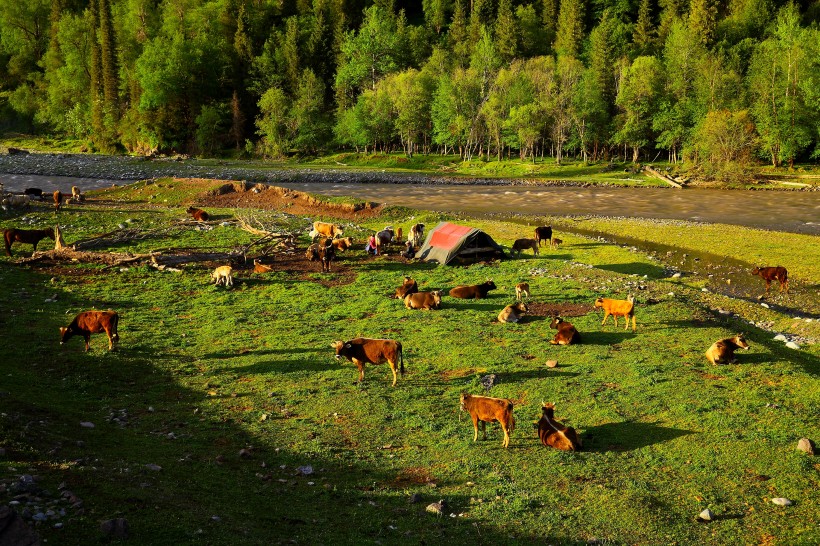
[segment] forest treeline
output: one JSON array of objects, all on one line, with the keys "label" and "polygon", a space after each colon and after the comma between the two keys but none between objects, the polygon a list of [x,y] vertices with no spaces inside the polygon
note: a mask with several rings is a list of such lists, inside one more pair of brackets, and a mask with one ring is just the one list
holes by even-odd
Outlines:
[{"label": "forest treeline", "polygon": [[820,153],[820,2],[785,3],[772,0],[425,0],[172,0],[3,0],[0,20],[0,129],[61,135],[87,141],[94,150],[144,153],[173,151],[210,155],[230,150],[272,157],[347,149],[417,153],[459,153],[463,158],[553,157],[559,162],[569,154],[585,160],[663,158],[715,166],[763,161],[776,166],[815,159]]}]

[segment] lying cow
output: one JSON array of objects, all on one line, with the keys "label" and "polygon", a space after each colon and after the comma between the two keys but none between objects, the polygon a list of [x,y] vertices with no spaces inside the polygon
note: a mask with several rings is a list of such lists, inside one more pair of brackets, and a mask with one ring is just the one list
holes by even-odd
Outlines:
[{"label": "lying cow", "polygon": [[518,302],[507,306],[498,314],[498,321],[504,323],[515,323],[519,322],[528,310],[526,303],[522,302]]},{"label": "lying cow", "polygon": [[208,221],[210,217],[208,213],[201,209],[191,206],[185,211],[189,214],[196,220],[201,222]]},{"label": "lying cow", "polygon": [[233,286],[232,267],[228,265],[222,266],[216,268],[211,275],[212,280],[215,280],[215,286],[223,284],[227,287],[229,286]]},{"label": "lying cow", "polygon": [[29,195],[21,195],[9,194],[2,198],[0,202],[4,207],[13,208],[20,208],[29,207],[31,199]]},{"label": "lying cow", "polygon": [[332,243],[336,251],[341,252],[353,247],[353,238],[349,237],[341,238],[333,240]]},{"label": "lying cow", "polygon": [[565,426],[554,420],[554,403],[542,403],[542,415],[538,423],[538,435],[543,445],[565,451],[579,451],[582,446],[581,442],[574,428]]},{"label": "lying cow", "polygon": [[404,300],[405,296],[418,292],[418,285],[416,281],[409,276],[405,276],[403,284],[398,288],[396,290],[395,294],[395,298]]},{"label": "lying cow", "polygon": [[626,319],[625,330],[629,327],[630,317],[632,320],[632,331],[636,332],[636,320],[634,314],[634,296],[630,295],[627,300],[620,300],[604,298],[597,298],[594,304],[595,308],[603,308],[604,312],[604,318],[602,322],[602,327],[606,322],[608,317],[611,315],[617,328],[617,318],[622,315]]},{"label": "lying cow", "polygon": [[551,244],[552,236],[552,226],[541,226],[535,228],[534,234],[534,238],[537,242],[540,247],[543,241],[546,241]]},{"label": "lying cow", "polygon": [[42,229],[29,230],[13,228],[3,230],[3,236],[5,244],[5,249],[7,256],[12,256],[11,247],[14,242],[18,242],[33,245],[33,251],[36,251],[39,243],[43,238],[55,239],[54,229],[50,228]]},{"label": "lying cow", "polygon": [[40,200],[42,201],[44,199],[43,190],[39,188],[27,188],[24,190],[24,194],[28,195],[32,198],[36,197]]},{"label": "lying cow", "polygon": [[535,239],[523,238],[514,241],[512,248],[512,252],[517,252],[519,257],[524,249],[532,249],[535,255],[539,255],[539,247],[538,243]]},{"label": "lying cow", "polygon": [[425,225],[421,223],[417,223],[412,226],[410,230],[410,235],[408,241],[412,242],[413,246],[420,246],[423,242]]},{"label": "lying cow", "polygon": [[788,276],[787,269],[778,265],[777,267],[754,267],[751,272],[752,275],[757,275],[764,279],[766,284],[766,293],[768,296],[770,287],[773,280],[777,280],[779,283],[779,291],[781,292],[785,289],[788,294]]},{"label": "lying cow", "polygon": [[114,344],[120,340],[117,331],[119,317],[117,312],[111,311],[86,311],[78,314],[68,327],[64,327],[60,328],[61,339],[60,344],[63,344],[71,338],[76,335],[82,336],[85,341],[85,352],[89,351],[90,334],[95,333],[105,332],[109,340],[109,350],[114,350]]},{"label": "lying cow", "polygon": [[309,234],[312,240],[316,240],[320,236],[325,238],[334,239],[342,236],[343,232],[342,228],[333,224],[319,221],[315,221],[313,224],[313,228]]},{"label": "lying cow", "polygon": [[259,259],[254,259],[253,263],[254,265],[254,273],[267,273],[273,271],[273,267],[267,264],[262,263]]},{"label": "lying cow", "polygon": [[528,298],[529,298],[530,294],[530,287],[528,283],[522,282],[517,284],[516,284],[515,288],[516,292],[516,298],[518,301],[522,301],[522,296]]},{"label": "lying cow", "polygon": [[553,340],[550,340],[549,344],[558,345],[568,345],[580,343],[580,335],[574,326],[570,323],[565,321],[559,317],[554,317],[551,322],[550,327],[558,330]]},{"label": "lying cow", "polygon": [[474,426],[474,443],[478,439],[478,425],[480,421],[483,434],[483,439],[486,440],[486,422],[499,422],[504,433],[503,447],[508,448],[510,440],[510,433],[514,430],[515,424],[512,401],[508,399],[495,398],[462,393],[460,399],[460,410],[469,412]]},{"label": "lying cow", "polygon": [[336,341],[330,345],[336,350],[336,359],[346,358],[354,363],[359,371],[359,384],[364,380],[364,368],[367,363],[374,365],[386,362],[390,365],[393,375],[393,382],[391,386],[395,387],[397,379],[397,363],[401,366],[398,368],[403,377],[404,371],[402,344],[396,340],[384,339],[356,338],[346,342]]},{"label": "lying cow", "polygon": [[407,294],[404,299],[405,307],[408,309],[421,309],[428,310],[440,308],[442,293],[441,291],[430,291],[428,292],[419,292]]},{"label": "lying cow", "polygon": [[737,361],[734,355],[734,351],[739,348],[748,350],[750,347],[743,334],[739,333],[732,337],[722,339],[717,341],[706,351],[705,355],[708,361],[715,365],[728,363],[731,364]]},{"label": "lying cow", "polygon": [[451,297],[462,299],[481,299],[486,298],[489,291],[497,288],[492,280],[489,280],[479,285],[461,285],[455,287],[448,292]]}]

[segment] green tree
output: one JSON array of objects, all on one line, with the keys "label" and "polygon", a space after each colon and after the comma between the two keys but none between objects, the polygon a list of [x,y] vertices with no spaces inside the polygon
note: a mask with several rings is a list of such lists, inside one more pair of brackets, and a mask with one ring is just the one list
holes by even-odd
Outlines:
[{"label": "green tree", "polygon": [[469,39],[468,22],[465,5],[465,0],[455,0],[455,7],[453,16],[448,33],[448,39],[458,66],[463,67],[467,65],[469,58],[469,54],[471,47]]},{"label": "green tree", "polygon": [[258,103],[260,114],[256,121],[257,132],[261,139],[259,145],[261,151],[266,157],[279,158],[284,157],[288,152],[293,134],[289,110],[290,101],[282,89],[273,87],[265,92]]},{"label": "green tree", "polygon": [[195,118],[196,128],[195,137],[197,145],[200,151],[207,155],[212,155],[215,151],[221,147],[221,141],[225,131],[225,116],[224,107],[217,105],[203,105],[199,115]]},{"label": "green tree", "polygon": [[494,28],[495,36],[496,51],[503,62],[508,63],[518,56],[520,30],[512,9],[511,0],[499,0],[497,15]]},{"label": "green tree", "polygon": [[553,102],[551,106],[553,112],[552,116],[553,120],[552,124],[551,137],[555,152],[556,165],[560,165],[563,158],[563,152],[564,146],[570,136],[570,131],[577,114],[574,110],[575,103],[574,99],[577,93],[584,68],[580,61],[572,57],[559,57],[556,69],[556,80],[557,84]]},{"label": "green tree", "polygon": [[618,116],[618,130],[613,138],[615,143],[632,148],[632,162],[638,162],[640,150],[652,144],[654,140],[654,135],[652,129],[652,116],[656,111],[663,87],[663,68],[661,63],[655,56],[640,56],[625,70],[621,83],[616,102],[621,112]]},{"label": "green tree", "polygon": [[650,0],[640,0],[638,15],[634,28],[632,37],[633,46],[638,54],[646,54],[651,53],[651,49],[653,44],[654,39],[653,35],[654,33],[650,10]]},{"label": "green tree", "polygon": [[691,0],[688,21],[689,30],[696,36],[703,45],[709,45],[713,40],[716,26],[717,10],[717,4],[712,0]]},{"label": "green tree", "polygon": [[302,153],[315,154],[327,141],[330,134],[330,124],[327,118],[324,107],[324,98],[325,94],[324,85],[310,69],[305,69],[301,75],[297,92],[291,111],[292,125],[295,129],[295,135],[293,139],[293,146]]},{"label": "green tree", "polygon": [[552,41],[546,41],[543,35],[543,29],[534,5],[530,4],[521,6],[517,6],[515,15],[520,34],[520,46],[521,56],[526,58],[546,54]]},{"label": "green tree", "polygon": [[726,167],[730,163],[748,164],[755,151],[757,137],[753,121],[747,110],[733,112],[726,110],[719,110],[708,113],[697,128],[694,141],[698,160],[716,166],[719,170]]},{"label": "green tree", "polygon": [[558,55],[564,55],[577,57],[580,51],[581,41],[584,34],[584,0],[562,0],[560,4],[555,45],[555,50]]},{"label": "green tree", "polygon": [[441,34],[447,22],[447,16],[448,12],[451,8],[449,0],[422,0],[422,6],[426,24],[437,34]]},{"label": "green tree", "polygon": [[391,100],[395,114],[395,127],[406,155],[411,158],[418,147],[420,141],[425,148],[428,143],[429,133],[428,129],[431,125],[431,110],[434,81],[427,73],[413,69],[409,69],[385,79],[385,89]]}]

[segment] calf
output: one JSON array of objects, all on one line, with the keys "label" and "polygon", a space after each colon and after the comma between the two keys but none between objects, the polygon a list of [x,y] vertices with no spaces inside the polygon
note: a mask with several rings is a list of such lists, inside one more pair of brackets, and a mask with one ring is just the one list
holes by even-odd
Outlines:
[{"label": "calf", "polygon": [[529,298],[530,294],[530,288],[528,283],[522,282],[517,284],[516,284],[515,288],[516,292],[516,298],[519,302],[523,297]]},{"label": "calf", "polygon": [[565,451],[579,451],[582,446],[581,442],[574,428],[565,426],[554,420],[554,403],[542,403],[542,415],[538,423],[538,435],[543,445]]},{"label": "calf", "polygon": [[510,440],[510,433],[514,430],[515,424],[512,401],[508,399],[495,398],[462,393],[460,399],[461,411],[468,411],[474,424],[474,443],[478,439],[478,423],[481,422],[483,437],[486,441],[486,422],[499,422],[504,433],[503,447],[508,448]]},{"label": "calf", "polygon": [[625,330],[629,327],[630,317],[632,320],[632,331],[636,332],[636,322],[634,314],[634,297],[630,295],[627,300],[620,300],[604,298],[597,298],[594,304],[595,308],[603,308],[604,312],[604,318],[602,322],[602,327],[606,322],[608,317],[611,315],[617,328],[617,318],[622,315],[626,319]]},{"label": "calf", "polygon": [[386,362],[390,365],[393,375],[393,382],[391,386],[395,387],[397,379],[397,363],[400,364],[400,372],[403,377],[404,371],[402,344],[396,340],[384,339],[356,338],[346,342],[336,341],[330,345],[336,350],[335,356],[337,360],[345,357],[356,365],[359,371],[359,384],[364,380],[364,368],[367,363],[374,365]]},{"label": "calf", "polygon": [[551,244],[552,236],[552,226],[541,226],[535,228],[534,237],[540,247],[542,241],[546,241]]},{"label": "calf", "polygon": [[310,238],[314,240],[321,236],[331,239],[334,239],[342,236],[343,232],[342,228],[331,223],[327,223],[319,221],[315,221],[313,224],[313,228],[309,234]]},{"label": "calf", "polygon": [[479,285],[461,285],[455,287],[448,292],[451,297],[462,299],[481,299],[486,298],[489,291],[497,288],[492,280],[489,280]]},{"label": "calf", "polygon": [[414,246],[420,246],[423,242],[423,238],[425,225],[421,223],[417,223],[412,226],[410,232],[410,236],[408,240],[411,241]]},{"label": "calf", "polygon": [[331,241],[336,251],[341,252],[353,247],[353,240],[350,236],[345,238],[342,238]]},{"label": "calf", "polygon": [[553,340],[550,340],[549,344],[558,345],[568,345],[580,343],[580,335],[574,326],[570,323],[565,321],[559,317],[554,317],[551,322],[550,327],[558,330]]},{"label": "calf", "polygon": [[418,285],[416,281],[408,276],[405,275],[403,285],[396,289],[395,298],[404,300],[405,296],[418,292]]},{"label": "calf", "polygon": [[738,348],[742,348],[748,350],[750,347],[743,334],[739,333],[732,337],[722,339],[717,341],[706,351],[705,355],[708,361],[715,365],[727,363],[731,364],[737,361],[734,355],[734,351]]},{"label": "calf", "polygon": [[72,189],[72,198],[78,201],[82,200],[84,198],[83,197],[80,190],[78,186],[72,186],[71,191]]},{"label": "calf", "polygon": [[561,239],[553,237],[551,240],[551,248],[557,250],[558,248],[563,242]]},{"label": "calf", "polygon": [[59,211],[62,205],[63,201],[63,195],[61,191],[60,190],[56,190],[52,195],[55,208],[55,211]]},{"label": "calf", "polygon": [[323,272],[330,272],[330,264],[336,257],[335,247],[333,245],[331,239],[325,239],[324,244],[319,244],[317,253]]},{"label": "calf", "polygon": [[752,275],[757,275],[764,279],[766,284],[766,294],[769,294],[770,286],[773,280],[777,280],[779,283],[779,291],[781,292],[785,289],[788,294],[788,276],[787,269],[778,265],[777,267],[754,267],[751,272]]},{"label": "calf", "polygon": [[508,305],[499,313],[498,318],[499,322],[506,323],[516,323],[520,321],[523,316],[528,310],[526,303],[522,302],[518,302],[514,304]]},{"label": "calf", "polygon": [[254,262],[254,273],[267,273],[273,271],[273,267],[269,265],[263,263],[258,259],[254,259],[253,264]]},{"label": "calf", "polygon": [[85,352],[89,351],[90,334],[95,333],[105,332],[109,340],[109,350],[114,350],[114,344],[120,340],[117,331],[119,317],[117,312],[111,311],[86,311],[78,314],[68,327],[60,327],[61,339],[60,344],[63,344],[75,335],[79,335],[83,337],[85,341]]},{"label": "calf", "polygon": [[33,197],[37,197],[38,199],[42,201],[44,199],[43,190],[39,188],[27,188],[24,190],[24,194],[28,195],[33,198]]},{"label": "calf", "polygon": [[18,242],[33,245],[33,251],[37,251],[37,245],[42,239],[47,237],[53,240],[55,239],[54,230],[51,228],[31,230],[27,230],[14,228],[10,228],[3,231],[3,236],[5,244],[5,249],[7,256],[12,256],[11,247],[14,242]]},{"label": "calf", "polygon": [[538,242],[534,239],[523,238],[515,240],[512,247],[513,252],[517,251],[518,255],[520,255],[524,249],[532,249],[535,255],[539,255],[539,246]]},{"label": "calf", "polygon": [[211,276],[212,279],[215,280],[215,286],[223,283],[226,287],[230,286],[233,287],[232,267],[228,265],[218,267],[214,270]]},{"label": "calf", "polygon": [[419,292],[408,294],[404,297],[404,302],[407,309],[421,309],[428,310],[440,308],[442,293],[441,291],[431,291],[429,292]]},{"label": "calf", "polygon": [[201,209],[191,206],[185,211],[189,214],[196,220],[201,222],[208,221],[210,217],[208,213]]}]

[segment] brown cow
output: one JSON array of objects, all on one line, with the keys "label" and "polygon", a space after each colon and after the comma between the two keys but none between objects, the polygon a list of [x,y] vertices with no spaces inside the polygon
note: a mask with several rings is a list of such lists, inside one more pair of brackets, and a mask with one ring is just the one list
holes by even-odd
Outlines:
[{"label": "brown cow", "polygon": [[787,269],[778,265],[777,267],[754,267],[750,274],[757,275],[764,279],[766,283],[766,294],[769,294],[770,286],[773,280],[777,280],[779,283],[779,291],[782,292],[784,288],[788,294],[788,276]]},{"label": "brown cow", "polygon": [[568,345],[580,343],[581,339],[579,334],[575,327],[570,323],[565,321],[559,317],[553,317],[550,327],[558,330],[553,340],[550,340],[549,344],[558,345]]},{"label": "brown cow", "polygon": [[405,296],[409,294],[418,293],[418,285],[416,281],[408,276],[405,275],[403,285],[396,289],[395,298],[404,300]]},{"label": "brown cow", "polygon": [[359,371],[359,384],[364,380],[364,370],[366,362],[374,365],[388,362],[393,374],[393,382],[391,386],[395,387],[397,379],[397,361],[400,365],[400,372],[403,377],[405,371],[403,361],[402,343],[394,340],[386,339],[356,338],[346,342],[336,341],[330,345],[336,350],[336,359],[346,358],[354,363]]},{"label": "brown cow", "polygon": [[419,292],[407,294],[404,299],[405,307],[408,309],[422,309],[427,310],[438,309],[440,308],[442,293],[441,291],[432,291],[428,292]]},{"label": "brown cow", "polygon": [[499,322],[506,323],[516,323],[520,321],[523,316],[528,310],[526,303],[522,302],[518,302],[514,304],[508,305],[499,313],[498,318]]},{"label": "brown cow", "polygon": [[546,241],[551,244],[552,236],[552,226],[541,226],[535,228],[534,237],[540,247],[542,241]]},{"label": "brown cow", "polygon": [[114,344],[120,340],[117,331],[119,317],[117,312],[111,311],[86,311],[78,314],[68,327],[64,327],[60,328],[61,338],[60,344],[63,344],[75,335],[81,335],[85,340],[85,352],[89,350],[90,335],[93,333],[99,333],[104,331],[107,335],[109,340],[109,350],[114,350]]},{"label": "brown cow", "polygon": [[535,255],[539,255],[539,244],[535,239],[523,238],[515,240],[512,247],[512,251],[515,252],[517,251],[519,257],[524,249],[532,249]]},{"label": "brown cow", "polygon": [[253,264],[254,262],[254,273],[266,273],[271,272],[274,270],[272,266],[263,263],[258,259],[254,259]]},{"label": "brown cow", "polygon": [[508,448],[510,440],[510,433],[515,429],[515,421],[513,413],[513,405],[512,400],[474,395],[462,393],[460,399],[461,410],[469,412],[474,426],[474,443],[478,439],[478,423],[481,422],[483,437],[486,441],[486,422],[499,422],[504,433],[503,447]]},{"label": "brown cow", "polygon": [[196,220],[201,222],[208,221],[210,217],[208,213],[201,209],[191,206],[185,211],[189,214]]},{"label": "brown cow", "polygon": [[737,361],[734,355],[734,351],[738,348],[743,348],[748,350],[750,347],[743,334],[739,333],[732,337],[719,340],[712,344],[705,354],[708,361],[715,365],[726,363],[732,364]]},{"label": "brown cow", "polygon": [[333,224],[319,221],[315,221],[313,224],[313,228],[309,234],[310,238],[314,240],[321,236],[331,239],[334,239],[342,236],[343,232],[342,228]]},{"label": "brown cow", "polygon": [[317,253],[323,272],[330,272],[330,264],[336,257],[336,253],[331,239],[325,239],[324,243],[319,243]]},{"label": "brown cow", "polygon": [[489,291],[497,288],[491,279],[480,285],[461,285],[455,287],[448,292],[451,297],[462,299],[482,299],[486,297]]},{"label": "brown cow", "polygon": [[353,238],[349,237],[345,237],[347,238],[342,238],[333,240],[332,243],[336,251],[342,252],[350,248],[352,248],[353,244]]},{"label": "brown cow", "polygon": [[611,315],[617,328],[617,318],[621,316],[625,317],[626,322],[625,329],[629,328],[630,316],[632,320],[632,331],[636,332],[636,320],[634,314],[634,296],[630,295],[627,300],[620,300],[604,298],[596,298],[594,305],[597,308],[603,308],[604,312],[604,318],[602,322],[602,327],[606,322],[608,317]]},{"label": "brown cow", "polygon": [[33,251],[36,251],[39,243],[42,239],[47,237],[53,240],[55,239],[54,230],[51,228],[31,230],[27,230],[14,228],[4,229],[3,235],[5,246],[6,255],[11,256],[11,247],[14,242],[18,242],[33,245]]},{"label": "brown cow", "polygon": [[542,415],[538,423],[538,435],[543,445],[565,451],[579,451],[582,446],[581,442],[574,428],[565,426],[554,420],[554,409],[555,405],[552,403],[547,404],[542,402]]},{"label": "brown cow", "polygon": [[528,283],[522,282],[515,285],[516,292],[516,298],[519,302],[523,297],[529,298],[530,294],[530,287]]},{"label": "brown cow", "polygon": [[55,211],[59,211],[62,205],[63,201],[63,195],[61,191],[60,190],[56,190],[53,194],[53,199],[55,207]]},{"label": "brown cow", "polygon": [[550,244],[551,248],[557,250],[558,248],[563,242],[560,238],[553,237]]},{"label": "brown cow", "polygon": [[318,254],[319,246],[316,242],[312,244],[307,247],[305,257],[311,261],[319,261],[319,252]]}]

